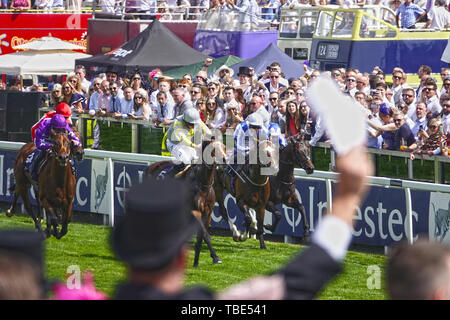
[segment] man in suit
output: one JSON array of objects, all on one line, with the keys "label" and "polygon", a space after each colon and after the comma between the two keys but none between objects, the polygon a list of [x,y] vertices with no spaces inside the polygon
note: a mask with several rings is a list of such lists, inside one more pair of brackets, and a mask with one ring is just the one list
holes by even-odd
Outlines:
[{"label": "man in suit", "polygon": [[199,227],[199,223],[190,212],[190,186],[178,180],[168,179],[161,181],[148,180],[134,187],[127,193],[126,202],[127,213],[121,223],[116,226],[112,232],[112,248],[120,260],[126,264],[128,271],[126,281],[119,285],[115,294],[115,299],[281,299],[313,299],[323,287],[341,271],[341,264],[352,238],[353,215],[356,206],[360,205],[367,190],[367,176],[374,172],[366,151],[365,146],[361,145],[337,157],[337,170],[340,174],[336,195],[333,200],[332,211],[323,217],[313,236],[312,245],[295,257],[281,269],[271,275],[256,277],[216,294],[208,288],[194,286],[184,290],[185,271],[188,255],[187,241]]}]

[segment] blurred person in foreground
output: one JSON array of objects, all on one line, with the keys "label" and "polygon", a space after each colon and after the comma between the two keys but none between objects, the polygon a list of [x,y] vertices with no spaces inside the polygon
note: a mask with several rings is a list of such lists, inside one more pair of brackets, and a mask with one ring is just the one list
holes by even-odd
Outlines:
[{"label": "blurred person in foreground", "polygon": [[448,246],[440,243],[431,242],[424,240],[419,240],[411,245],[406,242],[399,244],[392,249],[389,255],[386,271],[387,288],[391,299],[398,300],[450,300],[450,250]]},{"label": "blurred person in foreground", "polygon": [[[313,236],[312,245],[295,257],[279,270],[270,275],[256,277],[231,287],[222,292],[216,293],[207,288],[196,286],[184,289],[188,255],[187,242],[200,225],[191,213],[189,206],[191,194],[190,187],[179,180],[167,179],[160,181],[147,180],[143,184],[135,186],[126,194],[126,214],[123,220],[112,232],[112,248],[118,258],[127,265],[127,276],[125,282],[118,285],[114,299],[313,299],[323,287],[341,271],[341,263],[345,256],[352,237],[353,216],[355,211],[355,206],[359,206],[364,199],[367,189],[367,176],[374,172],[365,147],[365,142],[358,141],[337,156],[337,170],[340,174],[331,212],[324,216]],[[364,122],[362,126],[364,135]]]}]

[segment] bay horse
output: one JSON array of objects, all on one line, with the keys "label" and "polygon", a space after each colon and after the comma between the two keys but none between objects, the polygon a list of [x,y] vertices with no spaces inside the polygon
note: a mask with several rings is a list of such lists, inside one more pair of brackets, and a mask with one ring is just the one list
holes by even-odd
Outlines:
[{"label": "bay horse", "polygon": [[[202,154],[210,154],[212,158],[209,160],[203,158],[201,164],[196,164],[192,165],[181,175],[177,176],[181,179],[185,179],[193,185],[191,201],[192,214],[199,220],[201,227],[196,236],[195,250],[195,254],[193,266],[198,267],[200,253],[203,240],[205,241],[209,249],[213,264],[222,263],[222,261],[217,255],[212,245],[210,236],[208,231],[211,221],[211,217],[216,200],[216,196],[213,188],[216,165],[224,163],[226,156],[225,147],[223,143],[219,141],[204,141],[202,144]],[[173,164],[170,160],[153,163],[146,171],[146,177],[156,178],[162,170]]]},{"label": "bay horse", "polygon": [[[67,133],[56,131],[52,129],[50,138],[54,143],[46,157],[46,159],[38,176],[38,186],[32,180],[29,173],[24,172],[23,165],[28,155],[36,148],[33,143],[28,143],[22,147],[17,156],[14,170],[15,178],[14,192],[14,200],[7,214],[11,215],[15,209],[19,195],[24,201],[25,208],[32,218],[38,231],[43,233],[47,237],[53,234],[58,240],[67,233],[67,228],[71,218],[72,203],[74,197],[76,177],[72,170],[70,162],[74,154],[77,160],[82,160],[84,152],[82,147],[74,147],[70,142]],[[32,184],[33,185],[37,200],[38,206],[38,214],[34,213],[31,206],[28,195],[28,190]],[[39,219],[41,215],[40,210],[41,205],[46,209],[46,217],[47,229],[43,232]],[[61,230],[58,232],[58,222],[61,221]]]},{"label": "bay horse", "polygon": [[304,233],[304,238],[305,242],[309,242],[309,224],[306,215],[305,209],[303,205],[299,200],[296,194],[294,171],[294,166],[299,166],[305,170],[307,174],[312,174],[315,168],[310,158],[310,149],[306,145],[304,139],[304,135],[295,135],[287,138],[288,145],[281,150],[279,159],[280,165],[277,175],[270,176],[270,198],[266,205],[266,210],[274,214],[275,219],[272,225],[265,225],[264,228],[272,232],[274,232],[282,216],[281,212],[274,206],[279,204],[283,204],[298,211],[301,215],[303,223]]},{"label": "bay horse", "polygon": [[[254,152],[259,148],[257,163],[251,163],[247,165],[247,174],[244,170],[238,173],[246,179],[245,183],[237,177],[232,181],[231,177],[222,170],[217,170],[216,179],[214,186],[216,195],[216,199],[219,205],[219,211],[223,219],[227,221],[233,234],[233,240],[238,241],[244,241],[249,237],[250,231],[255,232],[259,241],[261,249],[266,249],[263,236],[264,234],[263,226],[265,213],[265,208],[270,195],[270,182],[268,174],[264,174],[263,169],[272,168],[278,169],[278,155],[272,142],[265,140],[257,143],[257,147],[249,152]],[[233,223],[229,219],[224,203],[223,193],[224,189],[236,199],[236,203],[244,217],[245,232],[241,234]],[[265,155],[266,160],[262,162],[259,155]]]}]

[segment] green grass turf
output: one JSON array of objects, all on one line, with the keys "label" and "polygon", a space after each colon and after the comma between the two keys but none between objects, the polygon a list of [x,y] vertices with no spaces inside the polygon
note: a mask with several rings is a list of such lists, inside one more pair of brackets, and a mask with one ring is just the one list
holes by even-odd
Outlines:
[{"label": "green grass turf", "polygon": [[[236,243],[230,237],[212,236],[213,245],[217,253],[223,261],[223,264],[213,265],[207,247],[203,245],[198,268],[192,268],[193,252],[191,250],[189,266],[187,273],[187,285],[204,284],[215,290],[220,290],[256,275],[269,273],[278,269],[294,255],[306,247],[303,246],[266,241],[267,250],[261,250],[257,241],[252,238],[242,243]],[[64,281],[68,267],[72,265],[78,265],[82,271],[89,269],[95,274],[96,287],[109,295],[113,293],[117,283],[124,279],[125,267],[119,262],[115,258],[109,247],[109,239],[110,227],[77,223],[70,223],[68,234],[58,241],[53,236],[46,241],[46,269],[47,277]],[[386,299],[383,279],[380,289],[368,289],[367,282],[370,275],[367,271],[369,266],[374,265],[380,267],[382,280],[385,260],[383,255],[349,251],[344,263],[344,271],[320,294],[319,299]],[[31,229],[35,228],[29,217],[20,215],[9,218],[0,212],[0,229],[12,228]]]}]

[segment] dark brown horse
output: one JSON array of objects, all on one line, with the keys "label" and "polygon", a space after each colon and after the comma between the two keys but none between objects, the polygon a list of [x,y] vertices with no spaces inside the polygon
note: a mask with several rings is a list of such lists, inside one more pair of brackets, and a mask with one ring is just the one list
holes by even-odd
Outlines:
[{"label": "dark brown horse", "polygon": [[302,217],[304,230],[304,240],[309,242],[309,227],[304,206],[299,200],[296,194],[294,171],[294,166],[299,166],[305,170],[308,175],[314,173],[314,166],[310,158],[310,149],[306,146],[303,135],[292,136],[287,139],[288,145],[280,151],[280,167],[277,175],[270,176],[270,198],[266,205],[266,209],[270,212],[274,214],[275,219],[273,224],[263,226],[269,231],[274,232],[281,218],[281,212],[275,206],[279,204],[283,204],[299,211]]},{"label": "dark brown horse", "polygon": [[[32,144],[27,144],[22,147],[18,154],[15,165],[14,171],[15,175],[14,198],[12,205],[8,212],[9,216],[14,211],[19,195],[23,200],[28,213],[32,216],[38,231],[42,232],[42,228],[39,219],[40,204],[46,209],[47,227],[45,231],[45,236],[48,237],[53,234],[58,240],[67,233],[67,228],[71,218],[72,205],[75,189],[76,177],[72,170],[70,163],[73,153],[80,161],[84,153],[82,147],[73,147],[68,137],[67,133],[52,130],[50,138],[54,143],[38,176],[38,189],[28,173],[23,171],[23,165],[26,158],[36,147]],[[34,213],[31,206],[28,195],[29,185],[33,185],[37,196],[38,208],[38,214]],[[61,222],[61,231],[58,230],[58,223]]]},{"label": "dark brown horse", "polygon": [[[202,163],[191,165],[180,177],[180,179],[185,179],[193,184],[191,208],[192,206],[192,213],[201,223],[201,228],[197,234],[195,246],[194,268],[198,266],[199,258],[203,239],[208,247],[214,264],[223,262],[217,255],[212,245],[210,236],[208,231],[211,221],[211,216],[216,200],[216,196],[213,187],[216,164],[224,163],[226,157],[225,146],[219,141],[213,142],[203,141],[202,155],[206,154],[211,155],[210,160],[202,158]],[[169,160],[152,164],[146,171],[146,176],[156,178],[160,172],[172,164]]]},{"label": "dark brown horse", "polygon": [[[264,169],[273,168],[277,171],[278,165],[278,160],[276,151],[273,144],[269,141],[263,141],[258,144],[259,151],[251,150],[249,152],[256,152],[260,155],[264,155],[265,159],[263,162],[259,156],[256,163],[251,163],[247,165],[247,173],[243,171],[238,173],[246,180],[244,182],[238,178],[235,178],[232,185],[231,177],[222,170],[218,170],[216,176],[215,187],[216,199],[219,205],[219,210],[223,219],[228,222],[233,233],[233,239],[236,241],[244,241],[249,237],[250,231],[255,232],[260,244],[260,248],[265,249],[263,224],[266,204],[269,199],[270,193],[270,186],[269,175],[264,172]],[[236,227],[229,219],[224,203],[223,193],[224,189],[236,199],[236,203],[240,210],[244,215],[244,222],[245,230],[243,234],[238,231]]]}]

